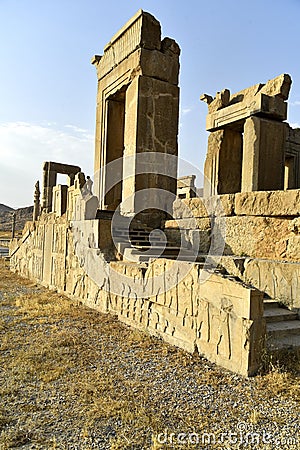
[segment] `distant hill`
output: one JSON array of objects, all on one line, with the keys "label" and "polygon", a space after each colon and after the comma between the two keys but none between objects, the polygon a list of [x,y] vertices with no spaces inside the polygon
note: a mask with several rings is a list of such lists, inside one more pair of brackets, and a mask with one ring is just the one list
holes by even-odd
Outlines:
[{"label": "distant hill", "polygon": [[3,204],[0,204],[0,231],[10,231],[12,228],[12,215],[15,211],[16,215],[16,231],[21,231],[24,227],[26,221],[32,220],[33,210],[33,206],[30,206],[22,208],[15,209]]},{"label": "distant hill", "polygon": [[10,212],[8,211],[13,212],[14,210],[14,209],[6,205],[0,203],[0,213],[5,212]]}]

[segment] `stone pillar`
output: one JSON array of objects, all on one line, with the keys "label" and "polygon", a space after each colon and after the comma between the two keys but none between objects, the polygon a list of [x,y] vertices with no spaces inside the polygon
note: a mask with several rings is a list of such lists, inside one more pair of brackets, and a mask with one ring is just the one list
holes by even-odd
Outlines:
[{"label": "stone pillar", "polygon": [[33,219],[33,221],[36,221],[38,218],[40,214],[40,194],[39,181],[37,181],[35,185],[34,200]]},{"label": "stone pillar", "polygon": [[242,133],[228,128],[212,132],[211,132],[208,138],[208,149],[204,167],[204,197],[206,198],[212,195],[216,195],[239,192],[241,187],[242,153]]},{"label": "stone pillar", "polygon": [[286,137],[286,124],[279,121],[263,119],[256,116],[252,116],[246,119],[244,127],[243,165],[242,168],[242,192],[269,190],[280,190],[284,188],[284,153]]},{"label": "stone pillar", "polygon": [[53,188],[53,199],[52,212],[56,213],[57,216],[61,216],[66,212],[67,206],[67,200],[68,186],[66,185],[58,185]]},{"label": "stone pillar", "polygon": [[57,173],[55,170],[51,170],[51,163],[49,162],[45,162],[43,168],[43,183],[42,206],[42,210],[47,213],[50,213],[52,210],[52,206],[53,188],[56,184],[57,177]]},{"label": "stone pillar", "polygon": [[[168,195],[158,196],[154,189],[160,189],[166,192],[176,193],[177,179],[177,158],[177,133],[178,127],[179,93],[178,87],[166,82],[141,76],[135,79],[128,88],[126,98],[125,142],[122,197],[123,204],[121,210],[123,214],[128,215],[140,210],[141,206],[160,209],[171,209],[166,203]],[[144,191],[142,195],[134,196],[135,192]],[[126,157],[130,157],[129,162],[126,161]]]},{"label": "stone pillar", "polygon": [[12,217],[12,228],[11,237],[13,240],[15,236],[15,232],[16,218],[16,212],[13,212]]}]

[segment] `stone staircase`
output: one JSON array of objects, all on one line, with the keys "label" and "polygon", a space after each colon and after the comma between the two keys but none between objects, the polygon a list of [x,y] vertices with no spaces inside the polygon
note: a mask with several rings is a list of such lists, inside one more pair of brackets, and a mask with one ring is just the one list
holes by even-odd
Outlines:
[{"label": "stone staircase", "polygon": [[291,311],[274,300],[264,299],[264,316],[266,320],[267,332],[267,348],[272,351],[276,350],[300,348],[300,322],[298,314],[295,312]]},{"label": "stone staircase", "polygon": [[141,226],[129,229],[119,226],[113,228],[114,241],[118,252],[122,254],[124,259],[133,262],[147,262],[152,258],[159,258],[176,259],[184,261],[193,261],[202,262],[203,258],[199,256],[189,249],[180,247],[173,242],[166,239],[166,236],[162,230],[157,229],[153,230],[146,226]]},{"label": "stone staircase", "polygon": [[[134,222],[130,227],[124,222],[119,220],[113,228],[114,241],[119,252],[123,255],[123,259],[130,262],[139,263],[146,263],[153,258],[164,258],[203,263],[207,255],[201,254],[195,255],[192,250],[180,247],[168,239],[163,231],[158,229],[153,230],[142,223]],[[296,312],[290,310],[286,307],[271,299],[264,298],[264,316],[266,320],[266,326],[267,330],[266,341],[267,348],[271,351],[300,348],[300,318]],[[221,273],[227,272],[223,268],[219,268]]]}]

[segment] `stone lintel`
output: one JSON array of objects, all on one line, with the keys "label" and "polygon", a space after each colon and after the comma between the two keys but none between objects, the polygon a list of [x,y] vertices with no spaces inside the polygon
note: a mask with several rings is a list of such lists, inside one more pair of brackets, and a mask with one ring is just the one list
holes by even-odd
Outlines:
[{"label": "stone lintel", "polygon": [[96,66],[99,79],[109,72],[138,48],[143,48],[151,50],[161,50],[162,43],[161,40],[161,30],[160,23],[150,14],[141,10],[139,10],[136,15],[131,18],[113,37],[104,49],[104,53],[102,57],[97,56],[92,59],[92,63]]},{"label": "stone lintel", "polygon": [[236,122],[243,121],[250,116],[257,115],[271,119],[274,119],[279,121],[283,121],[287,119],[287,105],[281,97],[277,96],[273,96],[271,97],[265,94],[261,93],[256,95],[251,103],[245,102],[240,102],[230,105],[215,112],[207,115],[206,126],[206,131],[214,131]]},{"label": "stone lintel", "polygon": [[51,171],[62,174],[75,174],[81,171],[81,168],[78,166],[48,161],[43,163],[43,170],[46,171]]},{"label": "stone lintel", "polygon": [[190,188],[195,187],[195,180],[196,176],[194,175],[189,175],[187,176],[183,176],[177,179],[177,188],[183,188],[188,187]]},{"label": "stone lintel", "polygon": [[110,92],[115,89],[120,90],[120,84],[125,85],[129,84],[134,77],[140,75],[151,77],[178,86],[179,70],[179,53],[167,51],[150,50],[142,48],[138,48],[116,66],[107,66],[105,70],[103,68],[100,64],[95,63],[98,80],[104,90],[108,87]]}]

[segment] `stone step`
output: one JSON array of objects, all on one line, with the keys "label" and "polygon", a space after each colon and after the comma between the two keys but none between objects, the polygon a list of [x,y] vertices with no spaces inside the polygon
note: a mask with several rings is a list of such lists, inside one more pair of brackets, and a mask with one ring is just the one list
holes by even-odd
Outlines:
[{"label": "stone step", "polygon": [[131,220],[131,218],[119,215],[114,215],[112,223],[113,228],[115,229],[119,229],[128,230],[129,228],[142,231],[149,231],[149,232],[153,229],[151,228],[141,221],[136,219]]},{"label": "stone step", "polygon": [[300,336],[298,335],[289,335],[291,336],[287,336],[278,338],[273,338],[267,339],[267,348],[272,351],[287,349],[285,350],[291,350],[300,349]]},{"label": "stone step", "polygon": [[149,246],[158,244],[162,245],[165,241],[155,238],[156,239],[151,239],[151,244],[148,238],[138,238],[134,237],[127,239],[129,238],[124,236],[118,237],[120,236],[114,236],[114,240],[118,242],[127,242],[132,244],[133,245],[147,245]]},{"label": "stone step", "polygon": [[294,335],[298,336],[300,339],[300,320],[287,320],[289,321],[284,321],[267,323],[267,337],[272,339],[276,338],[276,339],[280,338],[287,337]]},{"label": "stone step", "polygon": [[189,262],[197,261],[201,261],[202,263],[202,258],[195,257],[195,256],[191,251],[187,250],[180,249],[179,247],[164,247],[152,249],[152,248],[146,251],[139,250],[135,248],[129,247],[125,247],[127,248],[123,248],[123,255],[126,260],[138,262],[138,261],[143,262],[150,260],[148,259],[159,258],[176,259],[178,258],[183,261],[191,261]]},{"label": "stone step", "polygon": [[1,247],[0,248],[0,257],[8,257],[9,255],[9,248]]},{"label": "stone step", "polygon": [[[160,243],[155,243],[152,245],[135,245],[131,242],[125,241],[118,241],[116,244],[117,251],[120,253],[124,253],[125,249],[130,249],[131,252],[137,254],[141,254],[141,253],[154,255],[150,257],[160,256],[161,252],[168,252],[174,254],[178,254],[181,248],[171,246],[170,243],[163,247]],[[182,249],[181,252],[188,251],[188,249]]]},{"label": "stone step", "polygon": [[123,230],[117,229],[113,229],[113,231],[114,235],[125,236],[133,236],[148,237],[151,230],[147,231],[148,230],[135,230],[121,229]]},{"label": "stone step", "polygon": [[161,245],[151,246],[148,248],[143,246],[135,245],[132,250],[137,253],[141,253],[142,252],[150,254],[159,254],[162,252],[166,252],[174,254],[178,254],[180,251],[183,252],[188,251],[188,249],[184,249],[180,247],[176,246],[168,245],[169,246]]},{"label": "stone step", "polygon": [[277,303],[277,306],[269,307],[264,311],[264,316],[266,320],[267,323],[276,322],[286,321],[293,320],[297,320],[299,315],[295,312],[288,310],[289,309],[279,307]]},{"label": "stone step", "polygon": [[272,299],[266,299],[264,298],[263,300],[264,304],[264,308],[265,310],[269,308],[280,308],[280,306],[278,302],[276,300]]}]

